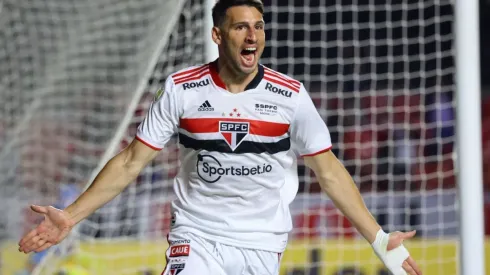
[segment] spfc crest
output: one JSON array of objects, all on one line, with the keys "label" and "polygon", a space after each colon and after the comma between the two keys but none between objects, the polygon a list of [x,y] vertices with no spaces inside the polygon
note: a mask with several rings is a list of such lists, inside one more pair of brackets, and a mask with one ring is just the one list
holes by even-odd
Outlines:
[{"label": "spfc crest", "polygon": [[237,122],[219,121],[219,130],[221,134],[224,138],[227,143],[233,151],[239,146],[244,139],[249,133],[250,126],[249,122]]},{"label": "spfc crest", "polygon": [[171,264],[170,269],[170,275],[176,275],[180,273],[184,269],[185,265],[184,263],[179,263],[181,264]]}]

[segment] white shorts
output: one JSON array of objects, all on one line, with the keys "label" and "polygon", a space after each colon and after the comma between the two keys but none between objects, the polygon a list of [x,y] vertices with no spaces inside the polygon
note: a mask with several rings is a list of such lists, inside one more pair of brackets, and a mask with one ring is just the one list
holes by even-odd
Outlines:
[{"label": "white shorts", "polygon": [[170,245],[166,253],[167,263],[162,275],[265,275],[278,275],[281,257],[281,253],[250,249],[241,248],[227,245],[200,237],[190,233],[170,233],[168,239]]}]

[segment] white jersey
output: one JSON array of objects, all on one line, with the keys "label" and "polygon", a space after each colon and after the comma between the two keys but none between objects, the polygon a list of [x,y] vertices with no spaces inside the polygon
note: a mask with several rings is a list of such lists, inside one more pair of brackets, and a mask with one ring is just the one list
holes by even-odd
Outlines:
[{"label": "white jersey", "polygon": [[258,74],[250,83],[244,92],[234,94],[227,91],[217,72],[215,62],[182,70],[170,76],[166,81],[165,87],[159,91],[137,133],[137,139],[156,150],[162,149],[174,133],[178,133],[179,139],[181,168],[174,182],[174,189],[177,199],[172,204],[172,232],[189,232],[199,236],[234,246],[277,252],[283,252],[287,244],[288,233],[292,228],[289,206],[298,191],[298,179],[296,171],[296,155],[312,155],[327,151],[331,148],[330,134],[303,85],[298,81],[260,65]]}]

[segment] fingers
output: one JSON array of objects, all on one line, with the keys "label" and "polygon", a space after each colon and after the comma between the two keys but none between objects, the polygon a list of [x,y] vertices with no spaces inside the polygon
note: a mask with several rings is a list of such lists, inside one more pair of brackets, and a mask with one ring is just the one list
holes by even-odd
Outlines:
[{"label": "fingers", "polygon": [[23,246],[26,242],[30,240],[34,237],[38,235],[38,233],[37,228],[32,230],[22,238],[19,242],[19,246]]},{"label": "fingers", "polygon": [[407,261],[406,261],[404,262],[403,262],[402,266],[405,271],[406,271],[408,275],[417,275],[417,274],[413,268],[409,265]]},{"label": "fingers", "polygon": [[29,250],[30,250],[31,247],[35,246],[35,245],[41,238],[37,235],[35,236],[29,240],[25,242],[26,243],[22,246],[24,251]]},{"label": "fingers", "polygon": [[407,262],[412,268],[416,273],[414,274],[421,275],[422,275],[422,271],[421,270],[415,261],[412,257],[410,257],[404,262]]},{"label": "fingers", "polygon": [[24,243],[19,249],[20,252],[29,253],[33,251],[39,252],[48,248],[54,244],[51,240],[50,242],[48,236],[44,233],[39,234],[41,235],[37,235],[32,238]]},{"label": "fingers", "polygon": [[39,238],[36,242],[32,243],[30,246],[26,246],[24,253],[29,253],[33,251],[35,251],[39,248],[43,246],[47,241],[44,239]]},{"label": "fingers", "polygon": [[19,249],[17,249],[21,252],[28,253],[33,250],[43,245],[47,242],[47,237],[45,233],[39,233],[39,229],[38,231],[37,228],[27,234],[19,243]]},{"label": "fingers", "polygon": [[44,246],[47,242],[45,239],[41,239],[34,245],[36,246],[32,246],[30,249],[30,251],[37,251],[40,247]]},{"label": "fingers", "polygon": [[47,214],[48,210],[48,208],[46,207],[35,205],[31,205],[31,210],[32,210],[37,213],[43,214]]},{"label": "fingers", "polygon": [[416,230],[414,230],[409,232],[403,233],[403,238],[406,239],[414,237],[416,233]]}]

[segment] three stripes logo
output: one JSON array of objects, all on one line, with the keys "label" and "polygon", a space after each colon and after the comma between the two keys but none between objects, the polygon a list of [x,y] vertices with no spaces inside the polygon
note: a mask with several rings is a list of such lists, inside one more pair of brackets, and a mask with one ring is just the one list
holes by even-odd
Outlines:
[{"label": "three stripes logo", "polygon": [[214,109],[211,105],[207,99],[203,104],[199,106],[198,111],[214,111]]}]

